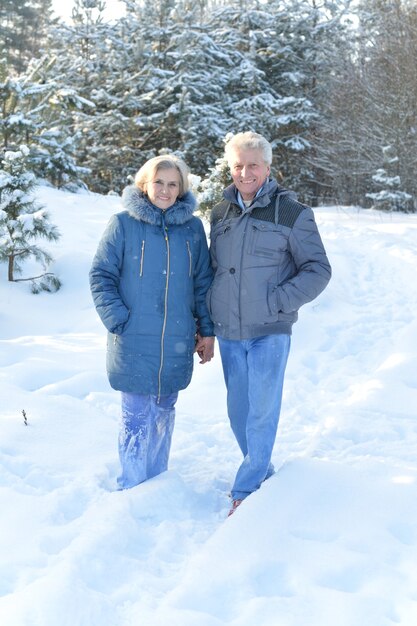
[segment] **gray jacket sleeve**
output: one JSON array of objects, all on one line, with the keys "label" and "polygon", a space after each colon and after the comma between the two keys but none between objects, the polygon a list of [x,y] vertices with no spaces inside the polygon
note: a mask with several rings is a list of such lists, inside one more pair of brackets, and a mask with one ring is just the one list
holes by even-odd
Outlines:
[{"label": "gray jacket sleeve", "polygon": [[296,273],[293,277],[278,285],[276,291],[278,310],[287,313],[298,310],[301,306],[315,299],[325,288],[331,277],[331,269],[314,217],[313,210],[307,207],[301,213],[296,221],[289,237],[289,247],[296,269]]}]

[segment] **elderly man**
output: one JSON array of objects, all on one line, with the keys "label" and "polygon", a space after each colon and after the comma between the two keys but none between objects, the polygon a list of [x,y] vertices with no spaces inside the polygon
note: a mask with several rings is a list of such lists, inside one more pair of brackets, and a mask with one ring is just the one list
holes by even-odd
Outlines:
[{"label": "elderly man", "polygon": [[270,175],[273,148],[265,138],[253,131],[235,134],[226,145],[225,152],[233,182],[224,192],[224,199],[213,208],[211,215],[211,255],[215,276],[207,297],[209,307],[220,349],[227,394],[227,406],[231,427],[244,458],[237,472],[232,490],[232,505],[229,515],[274,472],[271,457],[278,427],[285,369],[289,352],[292,327],[298,316],[298,309],[318,296],[330,281],[331,269],[311,209],[296,200],[294,194],[279,186]]}]

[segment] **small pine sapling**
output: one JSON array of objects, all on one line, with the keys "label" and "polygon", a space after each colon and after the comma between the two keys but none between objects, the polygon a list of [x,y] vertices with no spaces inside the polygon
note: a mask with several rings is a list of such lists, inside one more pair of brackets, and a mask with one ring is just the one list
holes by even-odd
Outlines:
[{"label": "small pine sapling", "polygon": [[382,148],[383,156],[383,167],[379,168],[372,177],[374,185],[378,188],[378,192],[367,193],[365,196],[373,201],[373,208],[378,210],[412,212],[414,211],[413,196],[407,192],[401,189],[401,178],[398,172],[399,168],[399,159],[393,147],[389,145]]},{"label": "small pine sapling", "polygon": [[[49,253],[38,245],[37,241],[40,237],[52,242],[58,241],[60,235],[57,228],[50,223],[47,211],[36,202],[33,192],[36,183],[34,174],[26,169],[26,160],[30,150],[25,146],[21,146],[19,150],[5,152],[0,162],[0,261],[8,262],[8,280],[13,282],[30,281],[32,293],[38,293],[42,291],[55,292],[60,288],[61,284],[59,280],[53,273],[46,271],[53,259]],[[39,275],[26,278],[16,278],[22,271],[23,262],[32,256],[45,271]]]}]

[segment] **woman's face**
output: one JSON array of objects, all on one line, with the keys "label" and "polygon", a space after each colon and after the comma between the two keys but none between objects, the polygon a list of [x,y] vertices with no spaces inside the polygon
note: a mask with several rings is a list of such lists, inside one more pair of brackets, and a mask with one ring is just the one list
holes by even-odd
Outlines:
[{"label": "woman's face", "polygon": [[166,210],[174,204],[179,194],[180,186],[180,174],[176,168],[171,168],[167,169],[161,169],[156,172],[153,180],[146,184],[146,193],[153,204],[162,210]]}]

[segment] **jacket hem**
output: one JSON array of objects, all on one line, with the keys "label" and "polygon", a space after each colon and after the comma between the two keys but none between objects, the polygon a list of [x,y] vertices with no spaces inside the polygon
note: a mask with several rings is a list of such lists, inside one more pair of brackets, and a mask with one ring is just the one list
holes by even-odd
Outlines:
[{"label": "jacket hem", "polygon": [[241,332],[228,330],[220,325],[215,324],[215,336],[231,340],[240,340],[251,339],[263,336],[277,334],[285,334],[292,335],[292,323],[281,323],[262,325],[255,325],[245,328]]}]

